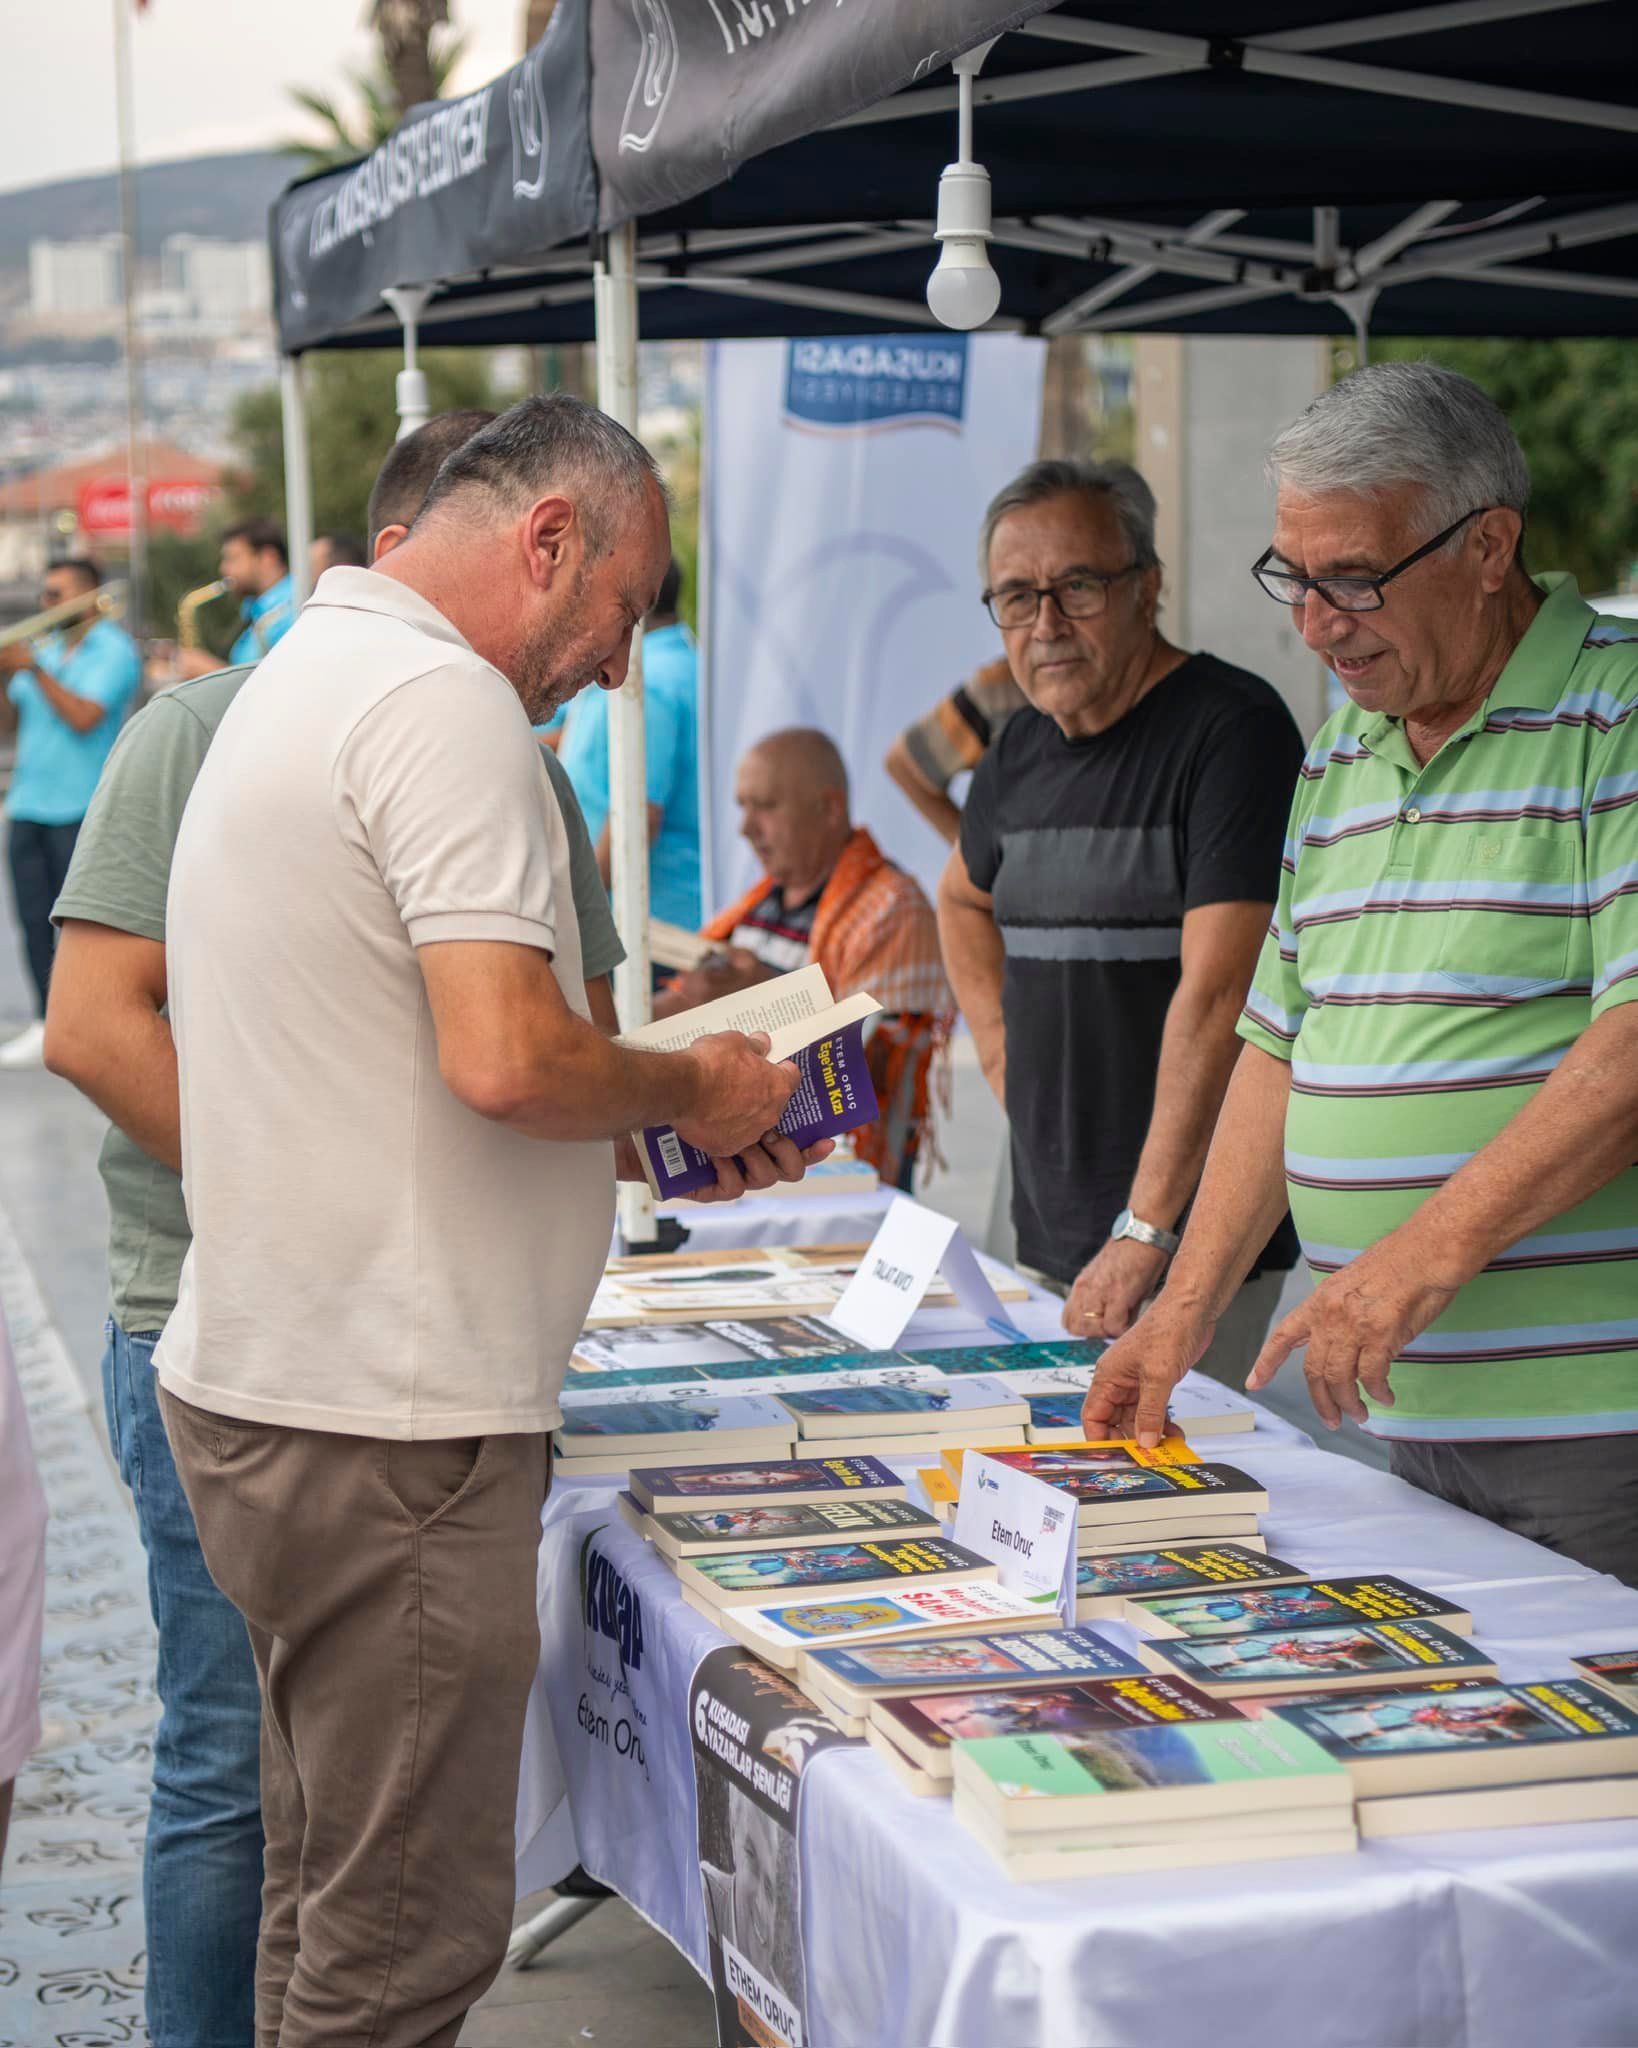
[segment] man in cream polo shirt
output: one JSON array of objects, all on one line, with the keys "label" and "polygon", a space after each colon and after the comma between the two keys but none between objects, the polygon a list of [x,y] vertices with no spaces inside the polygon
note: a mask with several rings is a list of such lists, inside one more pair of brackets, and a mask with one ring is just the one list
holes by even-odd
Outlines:
[{"label": "man in cream polo shirt", "polygon": [[[614,689],[670,557],[664,494],[643,448],[593,408],[557,398],[524,400],[445,461],[408,538],[376,570],[337,569],[237,697],[200,772],[176,843],[167,914],[169,997],[179,1063],[184,1188],[194,1239],[156,1361],[167,1428],[213,1578],[247,1619],[262,1688],[265,1879],[257,1980],[257,2039],[281,2045],[450,2043],[501,1962],[511,1918],[513,1813],[524,1704],[536,1661],[535,1556],[558,1386],[607,1252],[618,1135],[663,1120],[727,1159],[768,1134],[794,1085],[794,1069],[765,1061],[766,1042],[723,1033],[675,1056],[625,1051],[588,1021],[565,835],[530,728],[589,681]],[[795,1150],[771,1139],[763,1158],[799,1174]]]}]

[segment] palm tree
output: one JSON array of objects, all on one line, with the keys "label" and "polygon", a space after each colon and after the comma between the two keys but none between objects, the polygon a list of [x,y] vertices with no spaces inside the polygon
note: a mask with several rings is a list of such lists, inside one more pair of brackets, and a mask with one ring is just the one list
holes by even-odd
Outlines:
[{"label": "palm tree", "polygon": [[465,36],[441,34],[450,24],[449,0],[371,0],[370,23],[380,41],[380,56],[373,68],[351,68],[344,74],[357,110],[344,107],[332,94],[317,88],[290,88],[289,98],[323,131],[319,139],[294,139],[284,146],[301,159],[304,171],[317,172],[358,160],[384,142],[412,106],[442,97],[467,44]]}]

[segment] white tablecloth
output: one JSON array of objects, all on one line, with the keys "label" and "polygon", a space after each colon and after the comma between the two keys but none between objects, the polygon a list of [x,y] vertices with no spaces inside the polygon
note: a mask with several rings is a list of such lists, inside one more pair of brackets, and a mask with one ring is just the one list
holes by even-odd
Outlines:
[{"label": "white tablecloth", "polygon": [[[1638,2039],[1638,1822],[1478,1832],[1364,1845],[1358,1856],[1045,1885],[1013,1886],[939,1801],[913,1798],[868,1751],[823,1756],[805,1790],[803,1852],[811,2034],[818,2048],[1026,2048],[1408,2048],[1630,2048]],[[576,1861],[621,1892],[703,1971],[705,1951],[685,1697],[694,1665],[725,1638],[681,1600],[672,1574],[612,1511],[613,1486],[585,1482],[556,1489],[546,1516],[540,1575],[543,1658],[519,1805],[520,1890],[551,1881]],[[1317,1572],[1392,1571],[1440,1592],[1459,1592],[1508,1680],[1570,1675],[1570,1653],[1638,1642],[1638,1594],[1316,1445],[1266,1414],[1256,1433],[1221,1439],[1221,1456],[1264,1479],[1273,1502],[1265,1527],[1271,1550]],[[641,1662],[622,1672],[618,1648],[584,1616],[582,1574],[594,1551],[642,1608]],[[954,1310],[917,1317],[914,1339],[957,1341]],[[1020,1321],[1048,1335],[1054,1311],[1044,1303],[1020,1311]]]}]

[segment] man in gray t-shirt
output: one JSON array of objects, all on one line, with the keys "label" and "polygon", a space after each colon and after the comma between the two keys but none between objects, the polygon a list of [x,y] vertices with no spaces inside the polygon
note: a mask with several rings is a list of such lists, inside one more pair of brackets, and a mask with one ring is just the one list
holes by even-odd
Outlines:
[{"label": "man in gray t-shirt", "polygon": [[[253,1988],[263,1880],[259,1686],[243,1619],[210,1580],[158,1407],[153,1351],[173,1308],[190,1235],[180,1176],[175,1053],[166,1012],[166,905],[172,858],[184,808],[219,725],[253,670],[246,665],[186,683],[154,699],[125,728],[100,779],[53,915],[61,934],[52,984],[46,1058],[112,1118],[100,1161],[110,1214],[111,1307],[102,1372],[111,1446],[136,1508],[159,1639],[157,1683],[162,1702],[144,1868],[149,2031],[166,2048],[211,2048],[253,2040]],[[589,1009],[600,1026],[615,1028],[609,974],[623,956],[577,799],[555,756],[544,758],[565,826]],[[372,551],[377,558],[403,536],[443,456],[486,422],[485,413],[439,417],[394,447],[371,502]]]}]

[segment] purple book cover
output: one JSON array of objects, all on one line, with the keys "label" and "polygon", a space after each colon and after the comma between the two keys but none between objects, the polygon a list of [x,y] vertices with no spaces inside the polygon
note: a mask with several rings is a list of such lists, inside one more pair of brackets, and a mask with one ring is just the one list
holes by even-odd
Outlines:
[{"label": "purple book cover", "polygon": [[[873,1120],[879,1111],[864,1052],[863,1038],[866,1019],[859,1019],[816,1041],[792,1055],[801,1077],[776,1127],[801,1148],[844,1133]],[[683,1141],[670,1126],[646,1126],[639,1139],[644,1165],[657,1199],[664,1200],[691,1193],[715,1183],[715,1170],[708,1155]]]}]

